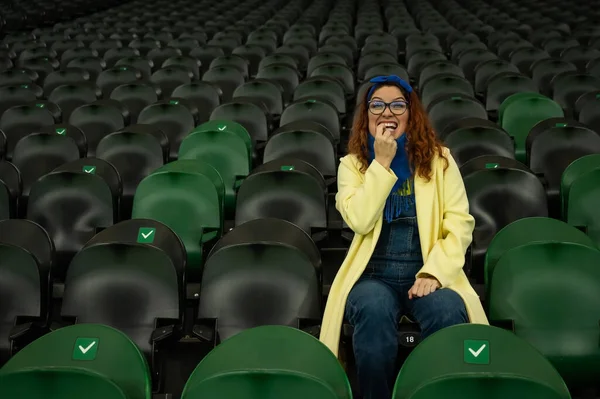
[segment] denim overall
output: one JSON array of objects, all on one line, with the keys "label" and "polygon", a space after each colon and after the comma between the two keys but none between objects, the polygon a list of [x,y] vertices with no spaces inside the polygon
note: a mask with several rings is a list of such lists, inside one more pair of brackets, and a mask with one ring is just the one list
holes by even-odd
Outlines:
[{"label": "denim overall", "polygon": [[409,300],[408,291],[413,286],[417,272],[422,268],[423,264],[414,197],[412,189],[410,206],[404,210],[401,216],[388,223],[384,218],[381,234],[373,254],[364,272],[353,288],[348,298],[345,311],[346,318],[354,327],[353,344],[359,382],[364,399],[390,399],[396,375],[395,371],[398,346],[397,326],[401,315],[409,315],[420,324],[423,338],[446,326],[468,322],[465,306],[459,295],[450,289],[440,289],[426,296]]}]

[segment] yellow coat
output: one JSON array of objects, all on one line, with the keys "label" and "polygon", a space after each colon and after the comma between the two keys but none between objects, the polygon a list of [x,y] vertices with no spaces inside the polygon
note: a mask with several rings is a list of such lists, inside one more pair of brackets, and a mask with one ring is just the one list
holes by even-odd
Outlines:
[{"label": "yellow coat", "polygon": [[[444,149],[449,165],[445,172],[443,159],[437,157],[433,160],[432,177],[429,182],[417,176],[414,181],[417,218],[424,265],[416,276],[430,275],[438,279],[442,287],[454,290],[463,298],[471,324],[488,324],[480,299],[470,284],[463,270],[466,251],[471,242],[475,222],[469,211],[469,205],[462,178],[457,165],[447,149]],[[372,162],[364,174],[360,170],[360,163],[354,154],[341,158],[338,174],[338,192],[336,196],[336,207],[347,224],[355,233],[347,255],[336,276],[330,291],[323,319],[320,340],[337,356],[346,300],[352,288],[363,272],[373,252],[381,232],[385,202],[397,178],[393,171],[389,171],[376,161]]]}]

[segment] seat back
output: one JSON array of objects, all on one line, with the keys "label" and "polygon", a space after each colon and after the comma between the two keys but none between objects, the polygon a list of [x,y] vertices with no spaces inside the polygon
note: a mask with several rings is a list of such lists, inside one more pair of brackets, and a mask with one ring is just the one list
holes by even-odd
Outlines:
[{"label": "seat back", "polygon": [[474,216],[476,224],[473,234],[472,257],[473,277],[483,282],[483,266],[485,254],[492,239],[501,228],[517,220],[525,217],[540,216],[544,217],[548,216],[548,211],[546,194],[543,186],[533,173],[522,170],[502,167],[490,169],[484,169],[469,174],[464,177],[464,183],[470,205],[470,212]]},{"label": "seat back", "polygon": [[328,385],[318,379],[307,376],[297,372],[282,371],[272,372],[260,370],[252,370],[250,371],[236,371],[207,378],[188,389],[182,397],[184,399],[215,399],[225,397],[234,397],[238,399],[275,399],[283,397],[293,399],[303,399],[309,397],[315,399],[338,399],[339,397]]},{"label": "seat back", "polygon": [[42,299],[41,292],[42,284],[37,262],[33,256],[23,248],[1,243],[0,248],[0,365],[10,356],[12,345],[9,336],[12,328],[16,326],[18,317],[33,318],[38,318],[42,316]]},{"label": "seat back", "polygon": [[[224,377],[231,373],[247,373],[254,374],[248,379],[255,382],[260,374],[268,380],[280,378],[287,380],[286,383],[290,383],[301,376],[312,380],[316,380],[325,385],[340,399],[351,399],[352,395],[346,374],[333,354],[318,340],[306,333],[293,328],[281,326],[263,326],[244,331],[222,343],[207,355],[196,368],[188,380],[183,393],[183,398],[195,398],[195,396],[186,396],[198,385],[209,379],[220,376]],[[282,396],[293,395],[290,390]],[[320,398],[327,398],[330,396],[316,396]],[[320,389],[314,393],[324,391]]]},{"label": "seat back", "polygon": [[314,320],[320,318],[320,295],[319,282],[316,271],[308,257],[297,249],[283,244],[267,243],[245,243],[226,247],[216,252],[207,260],[202,278],[201,299],[198,314],[199,319],[217,319],[216,323],[218,336],[223,341],[246,329],[263,325],[285,325],[293,327],[299,327],[299,319],[309,319]]},{"label": "seat back", "polygon": [[321,124],[327,128],[332,133],[334,141],[337,143],[340,139],[340,123],[337,111],[332,104],[322,100],[309,99],[309,100],[300,101],[289,105],[282,113],[280,123],[282,125],[296,121],[307,119]]},{"label": "seat back", "polygon": [[202,244],[220,236],[222,227],[219,198],[217,190],[209,178],[203,175],[168,171],[153,174],[145,178],[139,185],[134,198],[132,218],[144,218],[153,219],[163,223],[169,227],[183,240],[188,256],[188,267],[199,268],[202,263]]},{"label": "seat back", "polygon": [[194,118],[192,114],[184,105],[176,103],[162,102],[164,103],[152,104],[143,109],[140,113],[138,119],[138,123],[143,124],[148,124],[153,125],[161,129],[169,137],[170,151],[170,159],[176,159],[181,142],[193,129],[195,125]]},{"label": "seat back", "polygon": [[94,236],[91,240],[86,243],[85,248],[97,245],[122,243],[125,244],[141,244],[153,247],[161,250],[169,256],[177,272],[180,287],[185,287],[185,269],[187,261],[187,256],[183,242],[172,229],[160,222],[150,219],[132,219],[123,221],[103,230]]},{"label": "seat back", "polygon": [[[509,321],[514,327],[514,333],[527,341],[551,362],[569,385],[584,385],[596,382],[596,373],[587,366],[600,360],[598,313],[600,298],[597,287],[600,282],[600,251],[585,245],[562,242],[550,243],[532,243],[514,248],[504,253],[497,263],[491,279],[489,315],[491,321]],[[573,342],[577,342],[577,348],[569,344]],[[565,296],[565,291],[571,294]]]},{"label": "seat back", "polygon": [[[443,388],[454,388],[458,391],[448,391],[441,396],[456,398],[459,392],[462,398],[480,397],[478,393],[487,392],[495,397],[505,397],[504,395],[496,396],[496,392],[513,395],[517,392],[522,396],[522,391],[511,391],[511,388],[522,388],[538,397],[570,399],[570,394],[562,378],[548,361],[532,346],[512,333],[495,327],[473,324],[463,324],[445,328],[427,338],[414,349],[405,361],[396,380],[393,398],[427,399],[439,397],[435,395]],[[537,396],[542,393],[549,393],[549,396]],[[432,357],[439,360],[431,363]]]},{"label": "seat back", "polygon": [[112,381],[92,371],[83,369],[64,370],[44,369],[35,369],[31,370],[21,370],[13,372],[0,373],[0,393],[4,399],[24,397],[31,399],[76,399],[81,397],[82,391],[86,392],[85,396],[89,399],[128,399],[124,391]]},{"label": "seat back", "polygon": [[571,225],[581,227],[585,227],[587,235],[600,247],[600,215],[598,215],[598,205],[600,202],[600,169],[594,169],[582,175],[574,181],[570,188],[566,211],[566,221]]},{"label": "seat back", "polygon": [[497,263],[504,253],[509,250],[518,246],[536,242],[569,242],[594,247],[593,241],[581,231],[561,221],[555,219],[543,217],[527,217],[515,221],[502,228],[493,238],[488,248],[485,258],[485,285],[489,286],[494,269]]},{"label": "seat back", "polygon": [[514,146],[510,137],[507,133],[497,126],[492,127],[486,126],[478,126],[474,127],[469,127],[459,128],[447,134],[444,140],[445,144],[450,150],[459,167],[467,162],[480,156],[488,155],[514,158]]},{"label": "seat back", "polygon": [[264,150],[263,162],[266,163],[281,158],[289,157],[302,160],[314,166],[323,175],[329,178],[336,177],[336,153],[334,145],[330,138],[318,132],[309,130],[297,130],[293,131],[286,131],[278,133],[272,136],[267,143]]},{"label": "seat back", "polygon": [[600,154],[593,154],[584,156],[572,162],[564,171],[561,178],[561,185],[560,189],[561,195],[561,214],[564,221],[566,218],[568,200],[570,189],[574,181],[575,181],[583,174],[595,169],[600,169]]},{"label": "seat back", "polygon": [[[115,399],[125,397],[129,399],[151,399],[151,391],[150,370],[141,352],[125,334],[113,328],[97,324],[79,324],[73,326],[65,327],[45,335],[25,347],[9,360],[0,371],[0,378],[10,381],[15,374],[19,372],[26,374],[21,378],[25,379],[28,372],[32,372],[34,380],[50,389],[54,388],[55,378],[42,379],[38,378],[40,371],[45,376],[56,377],[62,373],[69,382],[81,381],[86,386],[102,388],[107,383],[95,382],[96,378],[110,381],[122,390],[125,396],[115,396]],[[115,390],[103,391],[112,394]],[[57,382],[58,387],[65,384]],[[86,390],[86,394],[94,395]],[[106,398],[113,399],[112,395]],[[87,374],[87,377],[80,377]]]},{"label": "seat back", "polygon": [[285,220],[272,218],[263,218],[250,221],[235,227],[218,241],[211,250],[209,257],[221,249],[240,244],[253,243],[261,243],[284,244],[296,248],[301,251],[309,258],[316,269],[320,269],[321,265],[321,255],[318,248],[309,235],[297,226]]},{"label": "seat back", "polygon": [[215,130],[217,131],[198,131],[191,134],[182,142],[179,153],[179,160],[200,160],[209,164],[216,169],[222,178],[225,189],[225,208],[227,217],[232,216],[235,208],[236,196],[236,190],[239,186],[244,178],[249,174],[251,163],[246,144],[238,135],[228,132]]},{"label": "seat back", "polygon": [[549,99],[544,97],[535,97],[531,96],[511,101],[510,96],[506,101],[510,100],[510,104],[505,107],[501,123],[502,128],[507,131],[508,134],[514,138],[516,147],[515,152],[518,160],[525,162],[525,152],[526,138],[532,127],[542,120],[554,117],[563,117],[564,113],[560,105]]},{"label": "seat back", "polygon": [[55,277],[61,279],[64,275],[64,268],[71,258],[88,240],[94,236],[98,228],[104,228],[112,225],[115,221],[112,195],[106,182],[98,176],[80,173],[60,172],[54,172],[39,179],[31,188],[26,218],[37,223],[47,231],[54,243],[57,253],[57,267]]},{"label": "seat back", "polygon": [[[13,149],[13,164],[20,170],[23,185],[22,188],[22,197],[28,197],[31,186],[37,179],[48,173],[63,164],[80,158],[80,152],[78,147],[74,140],[70,137],[56,134],[35,133],[22,138]],[[23,208],[20,203],[19,208]]]},{"label": "seat back", "polygon": [[87,156],[95,156],[96,148],[100,140],[106,135],[119,130],[125,127],[125,122],[121,110],[113,106],[102,104],[87,104],[75,109],[70,115],[68,123],[80,129],[85,134],[87,141],[88,149]]},{"label": "seat back", "polygon": [[61,311],[62,317],[74,317],[77,323],[98,323],[112,326],[127,334],[145,354],[152,354],[151,338],[152,333],[157,326],[157,319],[179,319],[180,315],[178,278],[175,267],[168,255],[158,248],[137,244],[105,243],[84,248],[74,257],[67,271]]},{"label": "seat back", "polygon": [[279,170],[256,171],[245,180],[238,191],[235,221],[236,225],[255,219],[269,217],[284,219],[297,225],[309,234],[313,228],[326,228],[326,198],[322,181],[318,181],[315,177],[305,172],[295,171],[295,165],[282,165]]}]

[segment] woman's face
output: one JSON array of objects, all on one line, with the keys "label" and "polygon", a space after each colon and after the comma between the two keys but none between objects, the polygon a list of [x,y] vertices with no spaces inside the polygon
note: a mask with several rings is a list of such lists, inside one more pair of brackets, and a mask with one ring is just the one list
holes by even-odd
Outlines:
[{"label": "woman's face", "polygon": [[[370,134],[375,137],[379,125],[384,124],[396,140],[400,136],[406,131],[409,117],[408,103],[401,90],[396,86],[383,86],[375,90],[367,107],[369,130]],[[388,104],[385,108],[381,113],[382,102]],[[404,105],[407,109],[402,109]],[[377,114],[372,113],[374,110]],[[388,105],[393,102],[393,105]]]}]

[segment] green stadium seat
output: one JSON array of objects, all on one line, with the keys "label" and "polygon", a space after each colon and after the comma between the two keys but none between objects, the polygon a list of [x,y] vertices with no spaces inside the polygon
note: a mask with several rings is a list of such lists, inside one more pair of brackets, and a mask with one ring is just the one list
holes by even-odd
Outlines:
[{"label": "green stadium seat", "polygon": [[519,92],[521,93],[516,93],[506,98],[500,105],[498,109],[498,125],[502,125],[503,118],[505,110],[514,102],[525,99],[530,98],[548,98],[543,95],[538,93],[532,92]]},{"label": "green stadium seat", "polygon": [[509,250],[525,244],[540,242],[559,242],[576,243],[587,246],[594,247],[593,241],[581,231],[561,221],[545,217],[527,217],[515,221],[506,226],[496,233],[489,246],[485,257],[484,270],[485,285],[489,286],[494,269],[499,260]]},{"label": "green stadium seat", "polygon": [[207,355],[194,371],[185,386],[182,399],[205,399],[228,398],[259,399],[277,399],[283,397],[293,399],[351,399],[352,395],[349,382],[339,362],[327,348],[315,338],[304,332],[289,327],[279,326],[264,326],[247,330],[223,342]]},{"label": "green stadium seat", "polygon": [[195,130],[182,141],[179,153],[179,159],[197,159],[208,163],[214,167],[222,177],[225,187],[225,217],[230,218],[235,210],[236,198],[236,192],[244,178],[249,175],[251,164],[251,156],[248,148],[249,134],[245,140],[235,133],[238,129],[229,122],[211,130]]},{"label": "green stadium seat", "polygon": [[570,399],[571,397],[563,380],[550,363],[533,347],[513,334],[496,327],[471,324],[464,324],[445,328],[432,335],[417,346],[407,358],[397,377],[393,395],[393,399],[430,399],[447,398],[451,399],[488,398],[520,398]]},{"label": "green stadium seat", "polygon": [[557,117],[563,117],[564,113],[560,105],[548,98],[536,94],[526,93],[517,93],[524,97],[515,98],[511,96],[506,99],[509,103],[505,106],[500,105],[500,109],[504,109],[500,123],[501,127],[515,140],[515,154],[518,161],[525,162],[526,158],[526,139],[531,129],[538,123],[546,119]]},{"label": "green stadium seat", "polygon": [[594,241],[596,245],[600,246],[600,212],[598,212],[600,201],[600,168],[582,174],[571,184],[567,201],[565,220],[571,225],[580,228],[584,228],[587,235]]},{"label": "green stadium seat", "polygon": [[0,397],[7,398],[50,399],[74,399],[84,397],[92,399],[151,399],[150,371],[144,356],[132,341],[122,332],[107,326],[96,324],[80,324],[59,329],[40,338],[21,350],[0,369]]},{"label": "green stadium seat", "polygon": [[600,154],[590,154],[582,157],[572,162],[564,171],[561,178],[560,194],[561,198],[561,213],[563,220],[566,220],[569,193],[572,185],[580,176],[589,172],[595,169],[600,169]]},{"label": "green stadium seat", "polygon": [[142,180],[137,189],[134,199],[132,213],[132,218],[146,218],[160,221],[172,229],[183,240],[188,256],[188,271],[195,271],[191,274],[198,278],[203,262],[203,244],[220,237],[222,230],[222,214],[218,191],[209,177],[197,173],[180,171],[167,171],[154,173]]},{"label": "green stadium seat", "polygon": [[597,288],[600,284],[600,251],[585,245],[561,242],[525,244],[505,252],[496,264],[490,286],[489,318],[491,323],[510,326],[515,334],[530,343],[550,361],[571,388],[592,385],[597,382],[597,372],[600,359],[598,312],[600,305]]},{"label": "green stadium seat", "polygon": [[193,173],[208,177],[217,190],[220,207],[220,213],[222,217],[221,224],[223,226],[225,211],[225,188],[223,180],[219,173],[211,164],[195,159],[182,159],[168,163],[152,173],[170,172]]}]

